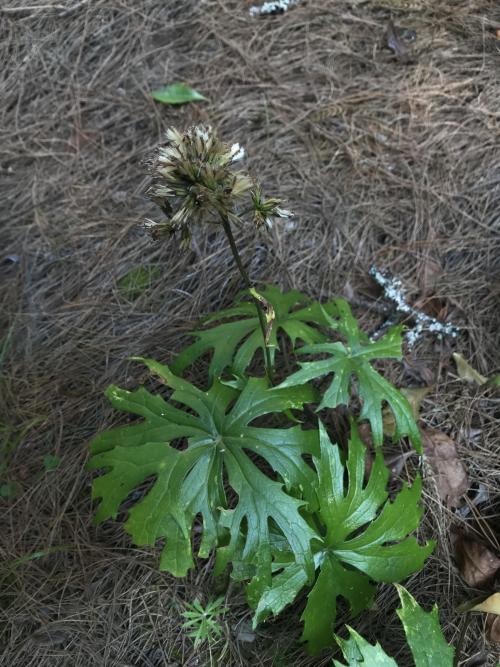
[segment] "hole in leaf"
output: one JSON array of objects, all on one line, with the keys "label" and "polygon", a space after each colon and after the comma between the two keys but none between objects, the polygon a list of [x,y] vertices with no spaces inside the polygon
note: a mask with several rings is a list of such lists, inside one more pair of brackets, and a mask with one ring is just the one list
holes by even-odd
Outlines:
[{"label": "hole in leaf", "polygon": [[128,510],[142,500],[150,491],[157,479],[157,475],[151,475],[142,483],[130,492],[125,499],[120,505],[117,520],[123,522],[126,518],[126,514]]},{"label": "hole in leaf", "polygon": [[271,466],[265,458],[259,454],[252,450],[243,447],[243,450],[250,460],[265,474],[272,479],[275,479],[275,472]]},{"label": "hole in leaf", "polygon": [[188,440],[185,436],[181,438],[177,438],[173,440],[170,441],[170,446],[175,449],[179,451],[183,451],[187,449],[188,447]]}]

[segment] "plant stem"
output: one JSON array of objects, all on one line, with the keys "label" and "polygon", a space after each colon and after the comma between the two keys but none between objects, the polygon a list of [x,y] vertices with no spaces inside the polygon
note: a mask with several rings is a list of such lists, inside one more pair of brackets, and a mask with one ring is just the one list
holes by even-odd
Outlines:
[{"label": "plant stem", "polygon": [[[240,257],[230,225],[229,221],[226,217],[221,216],[223,227],[229,242],[230,246],[235,262],[248,290],[253,287],[252,283]],[[270,350],[266,340],[266,327],[265,316],[259,301],[252,294],[252,299],[256,307],[264,345],[266,373],[270,384],[273,384],[272,369],[272,364]]]}]

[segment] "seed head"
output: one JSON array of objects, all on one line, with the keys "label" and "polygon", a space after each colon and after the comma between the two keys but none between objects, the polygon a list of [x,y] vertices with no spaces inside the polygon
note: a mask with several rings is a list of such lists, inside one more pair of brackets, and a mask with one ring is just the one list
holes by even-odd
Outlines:
[{"label": "seed head", "polygon": [[258,227],[265,225],[269,228],[271,228],[273,223],[273,218],[289,218],[294,215],[288,210],[281,207],[282,200],[278,198],[270,198],[266,200],[262,198],[261,188],[258,185],[251,193],[253,208],[253,222]]},{"label": "seed head", "polygon": [[252,188],[253,184],[249,176],[243,172],[234,170],[234,163],[244,157],[244,150],[239,144],[227,145],[220,141],[212,127],[190,127],[184,134],[171,127],[166,133],[166,144],[160,147],[151,165],[153,183],[146,194],[159,205],[170,220],[150,227],[154,237],[169,236],[179,231],[181,235],[181,245],[185,247],[189,245],[191,236],[190,225],[199,222],[219,222],[221,218],[232,218],[238,199]]}]

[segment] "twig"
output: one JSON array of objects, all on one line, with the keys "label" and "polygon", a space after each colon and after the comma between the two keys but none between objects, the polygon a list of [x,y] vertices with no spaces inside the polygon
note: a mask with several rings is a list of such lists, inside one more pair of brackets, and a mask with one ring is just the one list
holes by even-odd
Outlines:
[{"label": "twig", "polygon": [[381,271],[374,266],[370,267],[370,274],[383,289],[385,297],[395,303],[396,310],[412,317],[415,321],[415,327],[406,333],[406,338],[410,349],[414,345],[422,333],[426,331],[437,334],[438,337],[447,336],[456,337],[459,331],[458,327],[438,320],[409,305],[406,299],[404,289],[401,280]]}]

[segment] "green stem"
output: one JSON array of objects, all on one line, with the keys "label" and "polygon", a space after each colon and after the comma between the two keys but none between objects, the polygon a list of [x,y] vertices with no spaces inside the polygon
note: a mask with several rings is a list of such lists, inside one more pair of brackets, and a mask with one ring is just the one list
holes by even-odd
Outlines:
[{"label": "green stem", "polygon": [[[253,287],[252,283],[240,257],[230,225],[229,221],[226,217],[221,216],[223,227],[229,242],[230,246],[235,262],[248,290]],[[272,364],[270,350],[266,340],[266,327],[265,316],[259,301],[252,294],[252,298],[256,307],[260,326],[263,338],[265,357],[266,373],[270,383],[273,384],[272,369]]]}]

